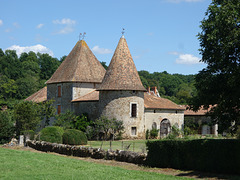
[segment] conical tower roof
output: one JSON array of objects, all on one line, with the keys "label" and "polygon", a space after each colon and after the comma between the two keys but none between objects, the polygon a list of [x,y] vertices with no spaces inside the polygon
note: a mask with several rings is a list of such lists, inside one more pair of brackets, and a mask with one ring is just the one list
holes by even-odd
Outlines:
[{"label": "conical tower roof", "polygon": [[96,90],[131,90],[146,91],[146,90],[143,86],[136,68],[131,55],[125,38],[121,37],[118,44],[106,73],[104,77],[103,81],[99,88]]},{"label": "conical tower roof", "polygon": [[58,68],[52,76],[46,83],[48,84],[66,82],[86,82],[97,83],[101,83],[105,74],[106,70],[104,68],[94,55],[84,40],[80,40],[82,41],[78,41],[72,50],[66,58]]}]

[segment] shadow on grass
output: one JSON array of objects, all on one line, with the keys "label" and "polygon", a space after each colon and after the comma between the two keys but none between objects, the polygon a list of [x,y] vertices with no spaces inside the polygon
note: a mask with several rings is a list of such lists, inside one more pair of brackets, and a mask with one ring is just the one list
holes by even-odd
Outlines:
[{"label": "shadow on grass", "polygon": [[189,172],[183,172],[176,175],[176,176],[180,176],[187,177],[187,176],[192,177],[206,179],[212,178],[215,179],[223,179],[238,180],[240,179],[240,176],[237,175],[225,174],[211,173],[207,172],[191,171]]}]

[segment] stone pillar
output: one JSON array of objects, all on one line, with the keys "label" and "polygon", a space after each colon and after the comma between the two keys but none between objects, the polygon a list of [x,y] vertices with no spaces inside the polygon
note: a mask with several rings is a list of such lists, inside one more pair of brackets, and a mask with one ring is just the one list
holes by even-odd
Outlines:
[{"label": "stone pillar", "polygon": [[20,135],[19,138],[19,146],[24,146],[24,135]]},{"label": "stone pillar", "polygon": [[218,136],[218,124],[214,124],[216,125],[213,125],[212,129],[213,127],[213,134],[216,136]]}]

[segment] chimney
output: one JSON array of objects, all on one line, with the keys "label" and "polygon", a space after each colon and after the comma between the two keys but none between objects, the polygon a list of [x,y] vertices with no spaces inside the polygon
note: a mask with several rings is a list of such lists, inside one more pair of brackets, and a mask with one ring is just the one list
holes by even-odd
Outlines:
[{"label": "chimney", "polygon": [[154,94],[157,95],[157,87],[155,85],[154,90]]}]

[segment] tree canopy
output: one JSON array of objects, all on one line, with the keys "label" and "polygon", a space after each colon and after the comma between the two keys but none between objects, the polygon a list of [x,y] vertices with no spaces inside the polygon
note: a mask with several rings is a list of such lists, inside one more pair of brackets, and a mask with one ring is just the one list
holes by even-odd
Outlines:
[{"label": "tree canopy", "polygon": [[193,110],[197,110],[203,104],[206,108],[210,105],[215,105],[211,114],[219,124],[220,131],[225,130],[235,123],[235,127],[240,124],[240,93],[239,95],[240,89],[240,0],[213,0],[207,10],[205,18],[202,21],[200,26],[202,30],[198,35],[201,47],[200,52],[202,55],[202,62],[206,63],[208,66],[197,74],[196,79],[196,84],[197,94],[192,103]]}]

